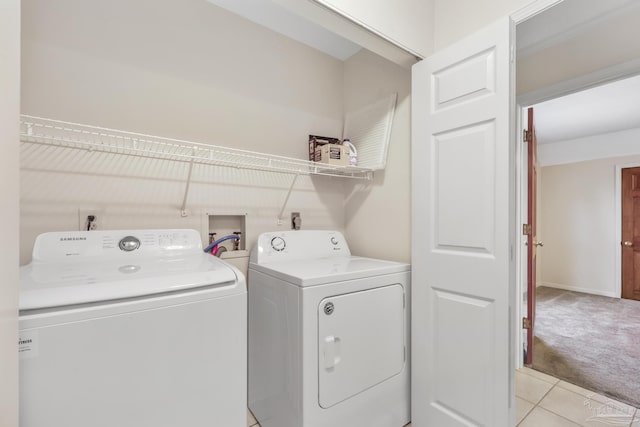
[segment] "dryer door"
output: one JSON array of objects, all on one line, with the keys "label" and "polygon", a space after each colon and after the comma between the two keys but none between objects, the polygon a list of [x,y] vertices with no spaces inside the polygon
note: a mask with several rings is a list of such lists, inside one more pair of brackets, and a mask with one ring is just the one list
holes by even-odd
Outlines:
[{"label": "dryer door", "polygon": [[363,291],[329,297],[322,300],[318,308],[319,352],[318,356],[319,386],[319,403],[322,408],[328,408],[386,380],[402,371],[405,361],[405,308],[403,287],[397,283],[389,286]]}]

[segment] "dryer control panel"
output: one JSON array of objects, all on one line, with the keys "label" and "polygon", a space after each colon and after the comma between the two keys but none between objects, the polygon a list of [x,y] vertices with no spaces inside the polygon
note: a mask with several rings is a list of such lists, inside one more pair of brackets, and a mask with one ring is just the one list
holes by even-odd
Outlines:
[{"label": "dryer control panel", "polygon": [[304,230],[302,231],[289,231],[264,233],[259,236],[258,241],[251,254],[251,263],[262,264],[277,261],[283,261],[332,257],[341,257],[352,256],[343,234],[337,231],[313,230]]}]

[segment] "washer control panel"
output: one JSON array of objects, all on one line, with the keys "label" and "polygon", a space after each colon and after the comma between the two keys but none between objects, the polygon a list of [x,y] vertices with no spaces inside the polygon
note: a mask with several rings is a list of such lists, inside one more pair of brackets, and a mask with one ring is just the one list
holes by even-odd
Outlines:
[{"label": "washer control panel", "polygon": [[38,236],[34,245],[33,259],[39,261],[53,261],[75,257],[128,257],[141,255],[156,256],[169,254],[200,253],[202,248],[202,241],[199,233],[195,230],[169,229],[167,230],[108,230],[55,232],[45,233]]},{"label": "washer control panel", "polygon": [[258,263],[302,259],[308,259],[339,256],[351,256],[349,248],[343,235],[337,231],[311,230],[296,231],[274,232],[261,234],[251,256],[251,262]]}]

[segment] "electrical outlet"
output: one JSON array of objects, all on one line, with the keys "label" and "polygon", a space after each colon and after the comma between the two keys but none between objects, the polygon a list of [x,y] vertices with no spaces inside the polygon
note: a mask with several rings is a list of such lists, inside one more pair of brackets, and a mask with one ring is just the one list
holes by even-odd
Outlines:
[{"label": "electrical outlet", "polygon": [[102,209],[82,209],[81,207],[78,211],[78,229],[82,231],[88,231],[100,229],[104,229],[104,215]]},{"label": "electrical outlet", "polygon": [[301,226],[302,220],[300,212],[292,212],[291,215],[291,226],[293,230],[300,230]]}]

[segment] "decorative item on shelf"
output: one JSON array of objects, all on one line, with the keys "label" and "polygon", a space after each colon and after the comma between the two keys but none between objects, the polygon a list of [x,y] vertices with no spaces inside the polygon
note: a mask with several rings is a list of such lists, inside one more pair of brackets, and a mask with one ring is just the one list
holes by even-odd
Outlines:
[{"label": "decorative item on shelf", "polygon": [[357,150],[355,146],[351,143],[349,138],[345,138],[342,142],[343,146],[347,149],[349,150],[349,160],[348,165],[351,166],[357,166],[358,164],[357,154]]},{"label": "decorative item on shelf", "polygon": [[309,135],[309,161],[318,161],[316,152],[318,148],[324,145],[329,144],[340,144],[340,140],[337,138],[328,137],[313,135]]},{"label": "decorative item on shelf", "polygon": [[326,144],[321,146],[316,149],[316,162],[329,164],[339,166],[348,166],[348,155],[344,146],[340,144]]}]

